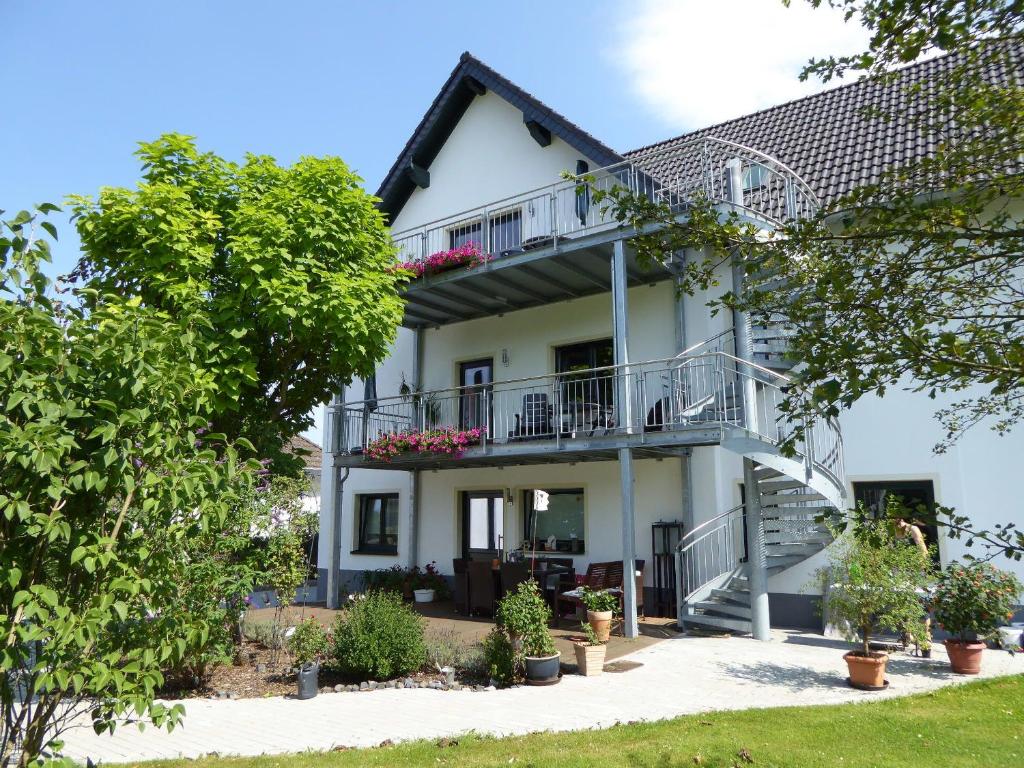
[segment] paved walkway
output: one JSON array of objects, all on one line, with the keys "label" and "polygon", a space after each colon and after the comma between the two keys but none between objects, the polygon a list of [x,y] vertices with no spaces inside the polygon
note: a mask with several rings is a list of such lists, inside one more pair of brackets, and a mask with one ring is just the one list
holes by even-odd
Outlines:
[{"label": "paved walkway", "polygon": [[[565,731],[609,726],[617,722],[662,719],[700,711],[867,701],[919,692],[972,679],[950,673],[944,652],[938,646],[931,661],[894,653],[889,664],[890,689],[880,693],[857,692],[844,684],[843,644],[816,635],[776,632],[772,644],[763,644],[749,639],[679,637],[639,650],[627,658],[643,665],[630,671],[587,678],[568,674],[558,686],[478,692],[422,689],[323,694],[307,702],[288,699],[189,700],[184,725],[170,734],[151,728],[122,727],[112,735],[97,736],[86,725],[66,733],[66,754],[80,761],[122,762],[179,757],[195,758],[208,753],[254,755],[376,745],[385,740],[395,741],[458,735],[471,730],[498,736],[540,731]],[[1024,656],[986,650],[982,677],[1024,673]]]}]

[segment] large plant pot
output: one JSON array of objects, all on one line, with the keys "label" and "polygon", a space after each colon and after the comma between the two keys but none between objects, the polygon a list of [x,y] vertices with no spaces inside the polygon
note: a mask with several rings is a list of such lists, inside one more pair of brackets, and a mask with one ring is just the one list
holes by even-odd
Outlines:
[{"label": "large plant pot", "polygon": [[946,639],[945,645],[953,672],[959,674],[977,674],[981,671],[982,654],[985,648],[985,644],[981,642],[970,642],[966,643],[956,640]]},{"label": "large plant pot", "polygon": [[594,676],[602,673],[607,649],[605,645],[590,645],[582,643],[575,643],[574,650],[579,674],[586,676]]},{"label": "large plant pot", "polygon": [[317,695],[319,686],[318,681],[319,664],[312,664],[299,668],[297,672],[297,698],[301,700],[310,699]]},{"label": "large plant pot", "polygon": [[560,668],[560,654],[556,653],[552,655],[544,657],[535,657],[525,656],[526,676],[527,682],[534,683],[546,683],[557,682]]},{"label": "large plant pot", "polygon": [[587,620],[596,635],[598,640],[603,643],[608,641],[610,637],[611,626],[613,611],[593,611],[587,610]]},{"label": "large plant pot", "polygon": [[872,652],[865,657],[860,651],[851,651],[844,655],[849,671],[849,682],[852,687],[864,690],[881,690],[886,686],[885,671],[888,658],[888,654],[881,652]]},{"label": "large plant pot", "polygon": [[416,603],[430,603],[434,601],[435,595],[435,589],[418,589],[413,592]]}]

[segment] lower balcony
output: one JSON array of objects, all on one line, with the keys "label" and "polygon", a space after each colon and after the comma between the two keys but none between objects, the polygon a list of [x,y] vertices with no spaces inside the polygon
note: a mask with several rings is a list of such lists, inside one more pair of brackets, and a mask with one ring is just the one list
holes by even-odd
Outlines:
[{"label": "lower balcony", "polygon": [[387,469],[430,469],[615,459],[620,448],[632,448],[637,459],[678,455],[687,447],[718,444],[726,434],[751,427],[743,412],[744,381],[755,380],[757,433],[774,443],[781,439],[781,389],[772,382],[779,375],[719,351],[697,355],[532,377],[477,386],[428,391],[337,405],[330,412],[336,466]]}]

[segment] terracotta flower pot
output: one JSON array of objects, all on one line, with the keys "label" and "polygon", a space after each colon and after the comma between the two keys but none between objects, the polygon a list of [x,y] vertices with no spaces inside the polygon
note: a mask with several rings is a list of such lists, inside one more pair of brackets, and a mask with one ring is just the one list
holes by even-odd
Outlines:
[{"label": "terracotta flower pot", "polygon": [[982,653],[985,648],[985,644],[981,642],[963,642],[956,640],[946,639],[945,645],[953,672],[959,674],[977,674],[981,671]]},{"label": "terracotta flower pot", "polygon": [[882,689],[885,685],[885,671],[888,658],[888,654],[880,652],[872,652],[867,656],[861,655],[860,651],[850,651],[843,656],[848,666],[850,683],[854,688],[871,689]]},{"label": "terracotta flower pot", "polygon": [[596,635],[598,640],[603,643],[608,642],[610,635],[612,618],[613,614],[612,611],[600,611],[598,612],[587,610],[587,620]]},{"label": "terracotta flower pot", "polygon": [[607,649],[605,645],[590,645],[583,643],[574,643],[574,650],[579,674],[586,676],[594,676],[602,673]]}]

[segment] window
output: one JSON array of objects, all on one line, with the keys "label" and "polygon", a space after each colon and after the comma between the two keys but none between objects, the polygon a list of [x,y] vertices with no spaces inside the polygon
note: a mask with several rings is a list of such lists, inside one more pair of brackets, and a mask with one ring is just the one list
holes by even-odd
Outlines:
[{"label": "window", "polygon": [[[881,517],[884,513],[888,497],[893,496],[898,498],[905,507],[913,511],[923,505],[929,513],[934,512],[935,500],[933,483],[929,480],[853,482],[855,504],[863,506],[876,517]],[[939,563],[938,544],[938,527],[933,524],[922,524],[922,521],[917,521],[927,544],[935,547],[933,554],[935,561]],[[913,514],[907,519],[914,524]]]},{"label": "window", "polygon": [[491,216],[489,228],[489,249],[491,253],[501,254],[507,251],[517,250],[521,247],[522,241],[521,215],[519,208]]},{"label": "window", "polygon": [[[488,240],[487,249],[490,254],[497,254],[520,249],[522,245],[522,220],[520,208],[516,208],[488,216]],[[479,219],[472,221],[465,221],[448,229],[449,248],[455,249],[471,242],[483,249],[483,221]]]},{"label": "window", "polygon": [[460,364],[459,383],[459,428],[464,430],[489,427],[491,422],[491,413],[484,410],[491,411],[493,407],[487,395],[491,388],[493,377],[493,360],[489,358]]},{"label": "window", "polygon": [[573,489],[540,489],[548,494],[547,510],[536,510],[534,488],[524,491],[525,527],[524,538],[532,549],[545,549],[554,536],[555,551],[579,554],[585,551],[584,491],[581,487]]},{"label": "window", "polygon": [[454,227],[449,230],[449,245],[450,249],[456,249],[470,242],[482,247],[482,222],[478,220],[473,222],[467,223]]},{"label": "window", "polygon": [[358,520],[356,552],[378,554],[397,554],[399,507],[399,494],[369,494],[358,496]]},{"label": "window", "polygon": [[743,169],[743,187],[744,191],[754,191],[766,186],[770,183],[772,172],[768,167],[756,163],[752,163]]},{"label": "window", "polygon": [[614,351],[612,338],[593,341],[554,348],[556,373],[566,374],[560,377],[563,403],[582,402],[594,404],[604,411],[612,409],[615,385],[613,373],[609,370],[593,373],[579,373],[588,370],[614,365]]},{"label": "window", "polygon": [[464,558],[468,559],[474,554],[485,554],[489,557],[496,556],[502,548],[502,543],[504,520],[504,494],[500,491],[475,491],[463,493],[462,549]]}]

